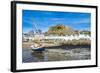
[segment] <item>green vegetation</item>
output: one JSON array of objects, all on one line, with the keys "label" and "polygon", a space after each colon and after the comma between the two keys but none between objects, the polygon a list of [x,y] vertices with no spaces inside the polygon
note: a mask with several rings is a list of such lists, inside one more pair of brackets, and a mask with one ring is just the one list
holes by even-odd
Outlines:
[{"label": "green vegetation", "polygon": [[80,34],[81,34],[89,35],[90,37],[91,33],[90,31],[81,31]]}]

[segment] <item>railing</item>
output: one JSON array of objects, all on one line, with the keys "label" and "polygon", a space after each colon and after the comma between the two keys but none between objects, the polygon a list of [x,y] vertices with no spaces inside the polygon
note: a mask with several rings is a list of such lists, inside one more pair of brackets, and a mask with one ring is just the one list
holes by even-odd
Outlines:
[{"label": "railing", "polygon": [[39,36],[31,37],[30,37],[25,38],[31,40],[38,39],[48,39],[52,40],[55,39],[53,40],[58,39],[66,40],[70,40],[77,39],[75,40],[82,39],[91,39],[91,36],[87,35],[76,35],[66,36],[68,35],[64,36],[42,36],[44,35],[41,36],[37,35]]},{"label": "railing", "polygon": [[44,36],[43,39],[59,39],[70,40],[77,39],[75,40],[82,39],[91,39],[91,37],[89,36],[84,35],[81,35],[77,36]]}]

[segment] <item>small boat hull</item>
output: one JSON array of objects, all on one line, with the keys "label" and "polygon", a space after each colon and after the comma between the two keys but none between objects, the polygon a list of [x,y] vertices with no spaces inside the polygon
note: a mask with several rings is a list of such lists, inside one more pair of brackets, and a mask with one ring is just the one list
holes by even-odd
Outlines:
[{"label": "small boat hull", "polygon": [[39,52],[46,50],[43,48],[38,48],[36,49],[32,49],[32,51],[41,51]]}]

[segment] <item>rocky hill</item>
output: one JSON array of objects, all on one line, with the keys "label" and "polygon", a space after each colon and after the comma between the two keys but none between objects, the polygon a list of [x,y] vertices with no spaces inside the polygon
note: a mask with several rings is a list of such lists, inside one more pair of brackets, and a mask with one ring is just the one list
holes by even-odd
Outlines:
[{"label": "rocky hill", "polygon": [[50,27],[48,31],[47,32],[48,35],[58,35],[62,36],[66,35],[70,35],[74,34],[74,30],[68,26],[66,26],[62,24],[58,24],[58,25]]}]

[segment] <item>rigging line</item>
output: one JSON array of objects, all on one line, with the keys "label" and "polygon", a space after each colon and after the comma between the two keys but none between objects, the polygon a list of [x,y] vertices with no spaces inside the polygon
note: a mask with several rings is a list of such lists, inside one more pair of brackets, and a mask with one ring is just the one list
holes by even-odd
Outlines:
[{"label": "rigging line", "polygon": [[37,25],[33,20],[33,27],[35,27],[35,30],[38,31]]},{"label": "rigging line", "polygon": [[[35,33],[38,33],[36,31],[38,31],[37,25],[36,24],[34,20],[35,19],[32,20],[33,23],[32,24],[34,29],[35,27]],[[33,17],[32,14],[31,16]],[[34,30],[33,29],[33,31],[34,31]]]}]

